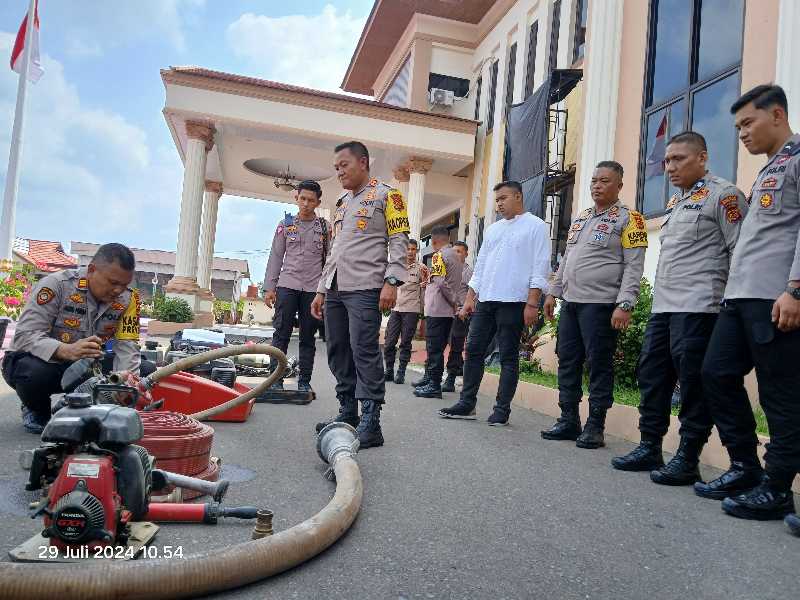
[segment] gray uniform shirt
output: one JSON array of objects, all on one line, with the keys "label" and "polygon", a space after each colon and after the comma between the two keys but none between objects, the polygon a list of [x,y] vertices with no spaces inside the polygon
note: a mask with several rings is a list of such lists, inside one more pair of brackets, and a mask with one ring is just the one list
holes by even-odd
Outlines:
[{"label": "gray uniform shirt", "polygon": [[328,233],[323,230],[328,226],[320,217],[309,221],[302,221],[296,215],[290,225],[283,220],[277,227],[273,240],[264,281],[264,290],[275,291],[278,286],[305,292],[316,292],[322,274],[324,259],[324,236]]},{"label": "gray uniform shirt", "polygon": [[462,269],[463,265],[453,249],[448,246],[433,254],[429,281],[425,289],[425,317],[451,317],[455,316],[455,310],[459,303],[459,290],[462,283]]},{"label": "gray uniform shirt", "polygon": [[789,281],[800,280],[800,248],[798,237],[800,229],[800,199],[798,185],[800,178],[800,134],[794,134],[779,152],[769,160],[759,173],[751,191],[750,208],[743,222],[738,242],[732,257],[730,273],[725,293],[725,299],[747,298],[775,300],[783,293]]},{"label": "gray uniform shirt", "polygon": [[458,305],[459,307],[463,306],[467,294],[469,289],[469,282],[471,279],[473,274],[473,270],[471,266],[463,262],[462,267],[462,274],[461,285],[459,286],[458,297]]},{"label": "gray uniform shirt", "polygon": [[669,201],[660,236],[661,245],[654,285],[653,313],[683,312],[700,313],[718,313],[728,275],[731,255],[736,244],[747,207],[744,195],[734,184],[709,173],[682,196],[675,195]]},{"label": "gray uniform shirt", "polygon": [[407,274],[405,258],[408,244],[409,224],[406,205],[401,192],[373,179],[363,188],[354,194],[349,192],[338,200],[333,222],[332,241],[329,253],[317,291],[323,293],[330,289],[335,276],[338,291],[350,291],[382,288],[385,278],[392,276],[403,283]]},{"label": "gray uniform shirt", "polygon": [[104,342],[114,338],[114,371],[127,370],[138,375],[140,366],[139,327],[139,303],[138,292],[128,289],[113,303],[98,303],[89,290],[85,269],[63,271],[46,276],[37,283],[15,329],[12,350],[29,353],[45,361],[57,362],[52,356],[62,343],[72,343],[91,336],[99,336]]},{"label": "gray uniform shirt", "polygon": [[423,304],[423,289],[421,284],[425,267],[416,261],[412,264],[407,266],[407,272],[404,284],[398,287],[396,304],[393,310],[396,312],[407,313],[421,313]]},{"label": "gray uniform shirt", "polygon": [[618,201],[605,210],[597,213],[594,207],[584,209],[572,223],[568,236],[565,253],[550,287],[550,294],[570,302],[611,304],[626,301],[634,305],[638,298],[643,271],[647,239],[645,221],[640,213],[631,210]]}]

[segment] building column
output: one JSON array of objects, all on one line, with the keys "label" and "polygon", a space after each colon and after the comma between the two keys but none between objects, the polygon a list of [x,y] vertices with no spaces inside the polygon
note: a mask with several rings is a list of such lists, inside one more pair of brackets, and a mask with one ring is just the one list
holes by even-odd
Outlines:
[{"label": "building column", "polygon": [[776,62],[776,83],[784,89],[789,100],[789,120],[794,132],[800,131],[800,73],[796,61],[796,33],[800,27],[800,7],[796,0],[780,0]]},{"label": "building column", "polygon": [[614,155],[616,122],[620,81],[620,71],[624,0],[605,0],[602,4],[594,2],[589,4],[588,25],[588,36],[585,55],[585,89],[584,106],[591,107],[592,116],[584,120],[579,168],[580,176],[576,192],[577,200],[574,212],[591,206],[590,184],[594,167],[599,161],[612,159]]},{"label": "building column", "polygon": [[425,188],[425,178],[432,165],[432,160],[418,157],[412,157],[408,162],[409,179],[407,199],[410,228],[410,237],[419,240],[421,231]]},{"label": "building column", "polygon": [[194,121],[186,121],[186,130],[188,141],[186,150],[178,236],[175,274],[165,288],[169,294],[184,297],[193,309],[197,309],[195,298],[200,289],[197,283],[198,245],[202,216],[207,154],[213,146],[214,127],[208,124]]},{"label": "building column", "polygon": [[206,181],[203,203],[203,213],[200,240],[197,275],[197,282],[202,291],[211,293],[211,283],[213,271],[213,258],[219,199],[223,193],[222,182]]}]

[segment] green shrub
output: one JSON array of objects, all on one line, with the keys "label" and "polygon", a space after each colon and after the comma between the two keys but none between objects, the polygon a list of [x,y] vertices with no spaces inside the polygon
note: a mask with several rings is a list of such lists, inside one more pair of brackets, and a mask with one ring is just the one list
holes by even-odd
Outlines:
[{"label": "green shrub", "polygon": [[165,297],[156,302],[154,300],[154,308],[153,312],[154,316],[157,320],[165,322],[184,323],[191,322],[194,317],[193,311],[187,301],[181,298]]},{"label": "green shrub", "polygon": [[630,388],[637,388],[636,369],[642,345],[646,325],[650,315],[653,300],[651,284],[643,277],[639,299],[632,314],[629,327],[619,335],[614,360],[615,383],[621,387]]}]

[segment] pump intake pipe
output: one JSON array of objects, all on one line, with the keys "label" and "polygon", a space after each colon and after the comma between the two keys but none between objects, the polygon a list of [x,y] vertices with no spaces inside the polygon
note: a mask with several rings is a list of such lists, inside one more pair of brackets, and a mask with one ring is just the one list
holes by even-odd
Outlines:
[{"label": "pump intake pipe", "polygon": [[347,424],[330,424],[318,434],[317,449],[322,459],[330,465],[332,474],[336,481],[336,491],[330,502],[314,516],[288,530],[224,548],[189,556],[182,560],[106,561],[83,564],[72,563],[44,568],[40,565],[0,563],[0,586],[3,596],[17,600],[33,600],[57,598],[61,600],[146,600],[195,598],[240,587],[288,570],[319,554],[337,541],[351,526],[360,510],[363,493],[361,474],[355,459],[358,444],[354,429]]},{"label": "pump intake pipe", "polygon": [[227,346],[192,355],[162,367],[140,381],[140,385],[147,390],[152,389],[158,381],[170,375],[216,359],[246,354],[266,354],[277,361],[278,365],[271,375],[258,385],[244,394],[217,406],[189,415],[194,418],[201,421],[225,412],[260,395],[282,376],[287,366],[287,358],[285,354],[275,347],[265,344],[245,345]]},{"label": "pump intake pipe", "polygon": [[256,519],[259,508],[250,506],[234,507],[223,507],[217,502],[200,504],[196,503],[179,504],[163,503],[150,503],[146,514],[142,517],[141,521],[217,524],[220,518]]},{"label": "pump intake pipe", "polygon": [[208,481],[201,479],[158,469],[153,469],[152,473],[153,483],[153,487],[156,491],[161,490],[171,485],[172,486],[200,492],[213,498],[216,503],[222,502],[229,486],[229,481],[224,479],[217,481]]}]

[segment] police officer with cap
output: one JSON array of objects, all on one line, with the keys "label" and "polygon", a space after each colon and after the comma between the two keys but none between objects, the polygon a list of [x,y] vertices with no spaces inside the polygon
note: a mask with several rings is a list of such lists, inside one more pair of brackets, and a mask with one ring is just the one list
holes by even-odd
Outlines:
[{"label": "police officer with cap", "polygon": [[[326,220],[314,214],[321,201],[322,191],[317,181],[303,181],[297,186],[296,199],[299,209],[297,215],[288,215],[278,224],[273,240],[264,281],[265,294],[264,301],[269,308],[275,306],[273,345],[286,354],[296,315],[299,323],[299,366],[298,391],[309,391],[315,353],[315,342],[314,335],[319,322],[311,315],[311,306],[321,277],[330,238],[330,229]],[[279,381],[275,387],[283,387]]]},{"label": "police officer with cap", "polygon": [[114,339],[114,370],[139,375],[141,363],[139,340],[139,296],[136,290],[129,287],[134,275],[135,259],[130,249],[120,244],[112,243],[100,246],[87,268],[63,271],[44,276],[34,288],[17,324],[11,350],[4,355],[2,373],[5,380],[17,393],[23,404],[23,426],[31,433],[41,433],[51,414],[50,395],[62,392],[61,379],[67,368],[75,361],[85,358],[101,359],[103,344]]},{"label": "police officer with cap", "polygon": [[[335,168],[342,187],[348,191],[338,199],[333,223],[333,236],[330,252],[312,306],[312,315],[321,319],[324,304],[329,365],[337,381],[336,392],[340,407],[339,413],[332,421],[345,422],[357,427],[361,448],[383,445],[384,441],[380,424],[380,411],[385,395],[384,372],[379,344],[381,312],[394,308],[397,297],[397,287],[403,283],[407,272],[405,262],[410,230],[405,200],[399,191],[369,176],[369,152],[362,142],[352,141],[335,147]],[[358,401],[363,409],[360,421],[358,415]],[[321,430],[328,423],[318,423],[317,430]]]},{"label": "police officer with cap", "polygon": [[[784,92],[779,86],[761,85],[746,93],[734,103],[731,109],[740,138],[750,154],[767,154],[767,163],[758,174],[751,192],[750,203],[733,256],[722,308],[711,338],[702,369],[703,380],[715,423],[732,461],[731,469],[719,478],[706,484],[696,484],[695,491],[702,496],[721,499],[724,512],[741,518],[764,520],[786,518],[788,526],[797,523],[791,486],[800,469],[800,370],[797,366],[797,353],[800,342],[800,135],[792,133],[788,120],[788,103]],[[765,471],[757,485],[745,492],[741,489],[755,482],[751,475],[758,467],[756,425],[742,378],[754,367],[758,379],[759,401],[767,418],[770,434],[765,456]]]},{"label": "police officer with cap", "polygon": [[[702,389],[701,366],[717,316],[728,275],[731,255],[736,244],[747,207],[745,197],[735,185],[706,171],[708,155],[705,139],[699,133],[687,131],[670,138],[666,148],[664,166],[671,183],[681,191],[668,201],[660,236],[661,246],[655,278],[653,306],[644,336],[637,373],[641,399],[639,407],[641,442],[630,454],[612,459],[613,468],[629,471],[650,471],[652,482],[668,485],[691,485],[699,480],[699,457],[713,426],[709,408]],[[680,385],[680,445],[675,455],[665,467],[662,455],[662,439],[669,429],[672,391],[677,381]]]},{"label": "police officer with cap", "polygon": [[[581,212],[573,222],[568,235],[565,253],[544,303],[545,318],[554,319],[556,297],[562,299],[557,342],[560,419],[549,429],[541,432],[542,438],[550,440],[575,440],[578,447],[593,449],[604,445],[604,429],[607,410],[613,405],[613,360],[618,332],[628,326],[634,305],[638,298],[647,244],[647,232],[642,215],[625,207],[617,197],[622,187],[623,168],[618,162],[603,161],[597,164],[591,180],[591,194],[595,205]],[[583,430],[580,423],[578,407],[581,397],[584,362],[589,366],[589,416]]]}]

